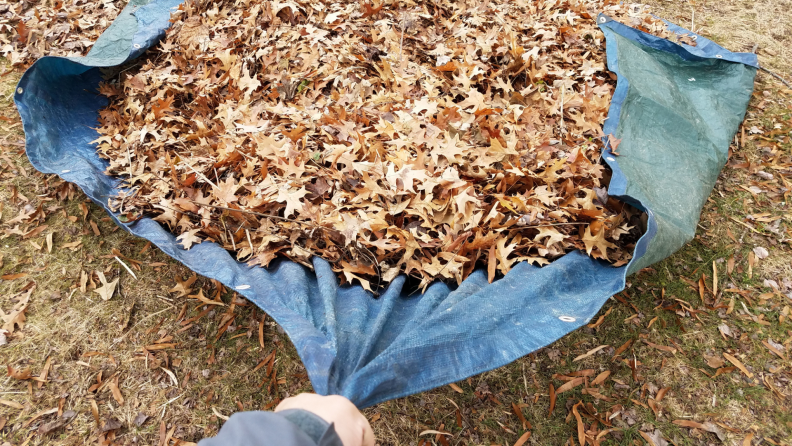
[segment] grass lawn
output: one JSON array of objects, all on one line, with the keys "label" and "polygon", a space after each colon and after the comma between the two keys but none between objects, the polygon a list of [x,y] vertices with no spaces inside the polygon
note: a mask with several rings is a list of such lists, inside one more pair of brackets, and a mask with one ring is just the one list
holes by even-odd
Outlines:
[{"label": "grass lawn", "polygon": [[[702,213],[697,237],[675,255],[629,278],[627,290],[609,301],[591,325],[511,364],[446,387],[380,404],[365,411],[382,445],[513,445],[529,430],[528,445],[579,445],[577,413],[587,434],[604,445],[792,444],[792,311],[792,90],[760,71],[748,116],[732,147],[732,155]],[[248,302],[223,295],[224,306],[203,306],[186,294],[214,296],[219,285],[192,273],[148,244],[121,231],[77,189],[53,176],[39,174],[27,161],[20,121],[11,99],[18,71],[0,77],[0,279],[0,309],[9,317],[27,302],[26,320],[7,335],[9,344],[0,346],[0,363],[8,366],[8,376],[0,378],[0,444],[180,444],[216,434],[224,418],[239,410],[270,409],[278,399],[312,389],[292,344],[273,321]],[[652,1],[658,14],[709,37],[733,51],[756,51],[762,65],[792,80],[792,1],[698,1]],[[113,298],[105,302],[92,288],[101,287],[96,271],[120,282]],[[586,383],[558,394],[550,413],[550,386],[557,390],[574,374],[586,377]],[[13,222],[14,217],[37,209],[35,224]],[[114,257],[136,270],[134,279]],[[426,430],[445,431],[451,435],[419,434]],[[578,361],[573,360],[601,346],[606,346]],[[36,379],[16,379],[27,371]]]}]

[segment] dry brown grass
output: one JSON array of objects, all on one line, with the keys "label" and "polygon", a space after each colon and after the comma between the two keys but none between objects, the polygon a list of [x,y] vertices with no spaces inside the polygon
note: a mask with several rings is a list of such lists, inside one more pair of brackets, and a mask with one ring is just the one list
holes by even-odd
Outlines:
[{"label": "dry brown grass", "polygon": [[[781,295],[767,296],[762,280],[792,278],[792,249],[776,236],[761,236],[730,220],[761,212],[782,215],[785,228],[792,227],[790,205],[751,195],[738,187],[752,179],[745,169],[727,168],[702,215],[702,228],[696,240],[669,259],[631,278],[628,293],[637,310],[613,300],[602,311],[612,310],[599,330],[581,329],[549,347],[509,365],[458,383],[462,394],[447,387],[381,404],[365,411],[383,445],[419,445],[423,438],[440,445],[435,436],[417,436],[424,429],[446,429],[454,434],[449,444],[513,444],[523,430],[510,404],[524,404],[523,413],[532,426],[531,445],[564,444],[576,436],[576,423],[569,415],[571,406],[581,399],[604,413],[616,404],[624,406],[611,422],[623,430],[607,435],[605,444],[646,444],[638,432],[660,430],[665,438],[680,445],[720,443],[713,434],[672,424],[680,419],[723,423],[726,444],[740,444],[752,432],[755,444],[790,444],[792,440],[792,391],[789,361],[773,356],[760,342],[769,338],[786,345],[789,358],[792,324],[778,322],[784,306],[792,302]],[[23,406],[21,410],[0,403],[0,442],[39,444],[79,444],[96,442],[101,432],[91,411],[95,401],[101,423],[112,417],[123,425],[115,434],[118,444],[159,444],[161,423],[172,438],[194,441],[215,433],[222,421],[215,415],[267,407],[279,398],[311,389],[293,347],[272,321],[266,320],[263,347],[258,340],[258,324],[264,314],[250,305],[236,306],[233,327],[216,339],[227,307],[214,309],[185,330],[180,321],[197,316],[202,309],[192,300],[168,291],[191,273],[153,248],[140,253],[146,244],[115,228],[92,203],[84,220],[80,206],[86,197],[79,193],[69,202],[45,201],[47,230],[28,240],[12,235],[0,240],[1,274],[28,272],[27,278],[0,281],[0,309],[8,310],[17,291],[30,281],[36,282],[25,327],[9,337],[9,344],[0,348],[0,363],[19,369],[30,367],[35,377],[49,358],[52,365],[45,384],[0,377],[0,398]],[[791,51],[792,1],[695,2],[696,29],[732,50],[750,51],[757,44],[761,62],[786,77],[792,77]],[[18,121],[0,121],[0,197],[4,203],[0,226],[18,214],[20,208],[43,201],[57,179],[36,173],[15,143],[23,138]],[[659,305],[679,298],[695,309],[705,310],[697,292],[682,279],[697,280],[703,272],[711,281],[712,261],[720,261],[720,289],[731,286],[748,291],[750,300],[724,293],[723,303],[735,299],[735,311],[707,311],[695,317],[663,310]],[[613,372],[604,390],[615,401],[601,402],[575,389],[559,396],[553,415],[548,417],[548,383],[562,384],[551,376],[587,368]],[[748,124],[758,125],[789,120],[792,101],[768,75],[760,74]],[[786,397],[775,396],[765,383],[748,379],[737,371],[714,378],[702,355],[732,352],[759,376],[768,378]],[[114,299],[102,301],[96,293],[79,291],[80,273],[100,270],[121,282]],[[689,27],[691,2],[655,2],[658,14]],[[58,418],[50,413],[26,424],[43,410],[60,407],[77,413],[71,422],[47,435],[37,434],[39,427]],[[0,116],[16,117],[10,97],[17,73],[0,78]],[[612,350],[630,340],[637,341],[624,358],[639,360],[641,381],[634,381],[628,363],[612,356]],[[136,281],[109,255],[115,249],[142,263]],[[747,257],[753,246],[768,246],[772,256],[754,266],[754,277],[747,278]],[[106,385],[97,391],[90,390],[101,371],[103,382],[116,375],[124,402],[120,404]],[[669,388],[659,416],[641,405],[664,386]],[[763,154],[751,140],[734,155],[757,163]],[[169,335],[177,346],[145,355],[141,348]],[[266,375],[266,367],[251,371],[274,350],[277,388]],[[571,359],[602,343],[613,347],[580,362]],[[213,283],[199,278],[192,290],[214,293]],[[675,344],[682,350],[674,354],[650,347],[644,340],[666,346]],[[733,254],[738,267],[730,278],[725,274],[726,261]],[[725,322],[736,336],[724,339],[716,327]],[[10,201],[14,187],[30,201]],[[62,245],[79,239],[83,244],[73,252]],[[46,247],[46,234],[53,233],[54,247],[50,254]],[[140,412],[150,417],[141,427],[133,421]],[[751,317],[760,314],[772,325],[757,324]],[[94,236],[89,221],[96,221],[102,236]],[[790,143],[780,145],[788,157]],[[224,303],[230,304],[233,296],[223,295]]]}]

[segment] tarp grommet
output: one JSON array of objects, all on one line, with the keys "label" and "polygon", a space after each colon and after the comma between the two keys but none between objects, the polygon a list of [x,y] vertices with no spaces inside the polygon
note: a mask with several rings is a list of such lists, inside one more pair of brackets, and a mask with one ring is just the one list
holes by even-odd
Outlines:
[{"label": "tarp grommet", "polygon": [[716,58],[721,59],[723,58],[723,56],[719,54],[715,56]]},{"label": "tarp grommet", "polygon": [[24,90],[22,87],[18,87],[16,91],[18,95],[19,94],[23,94]]},{"label": "tarp grommet", "polygon": [[564,322],[575,322],[576,320],[576,318],[568,316],[560,316],[559,319],[560,320]]},{"label": "tarp grommet", "polygon": [[134,44],[133,46],[135,49],[139,49],[141,48],[140,44],[136,44],[138,43]]}]

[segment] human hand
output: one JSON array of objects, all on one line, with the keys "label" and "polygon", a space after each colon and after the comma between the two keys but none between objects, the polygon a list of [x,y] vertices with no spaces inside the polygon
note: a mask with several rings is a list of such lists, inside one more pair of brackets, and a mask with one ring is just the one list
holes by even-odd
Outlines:
[{"label": "human hand", "polygon": [[285,399],[275,408],[275,412],[291,409],[302,409],[310,412],[320,417],[329,423],[333,424],[336,432],[345,446],[375,446],[375,440],[373,431],[369,423],[356,406],[343,396],[334,395],[326,396],[309,393],[305,393]]}]

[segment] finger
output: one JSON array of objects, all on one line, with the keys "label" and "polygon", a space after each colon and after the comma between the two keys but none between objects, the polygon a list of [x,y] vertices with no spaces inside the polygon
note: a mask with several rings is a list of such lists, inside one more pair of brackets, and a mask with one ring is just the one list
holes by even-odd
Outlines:
[{"label": "finger", "polygon": [[375,446],[376,441],[374,433],[372,428],[370,424],[367,419],[363,416],[361,416],[363,425],[363,435],[362,446]]}]

